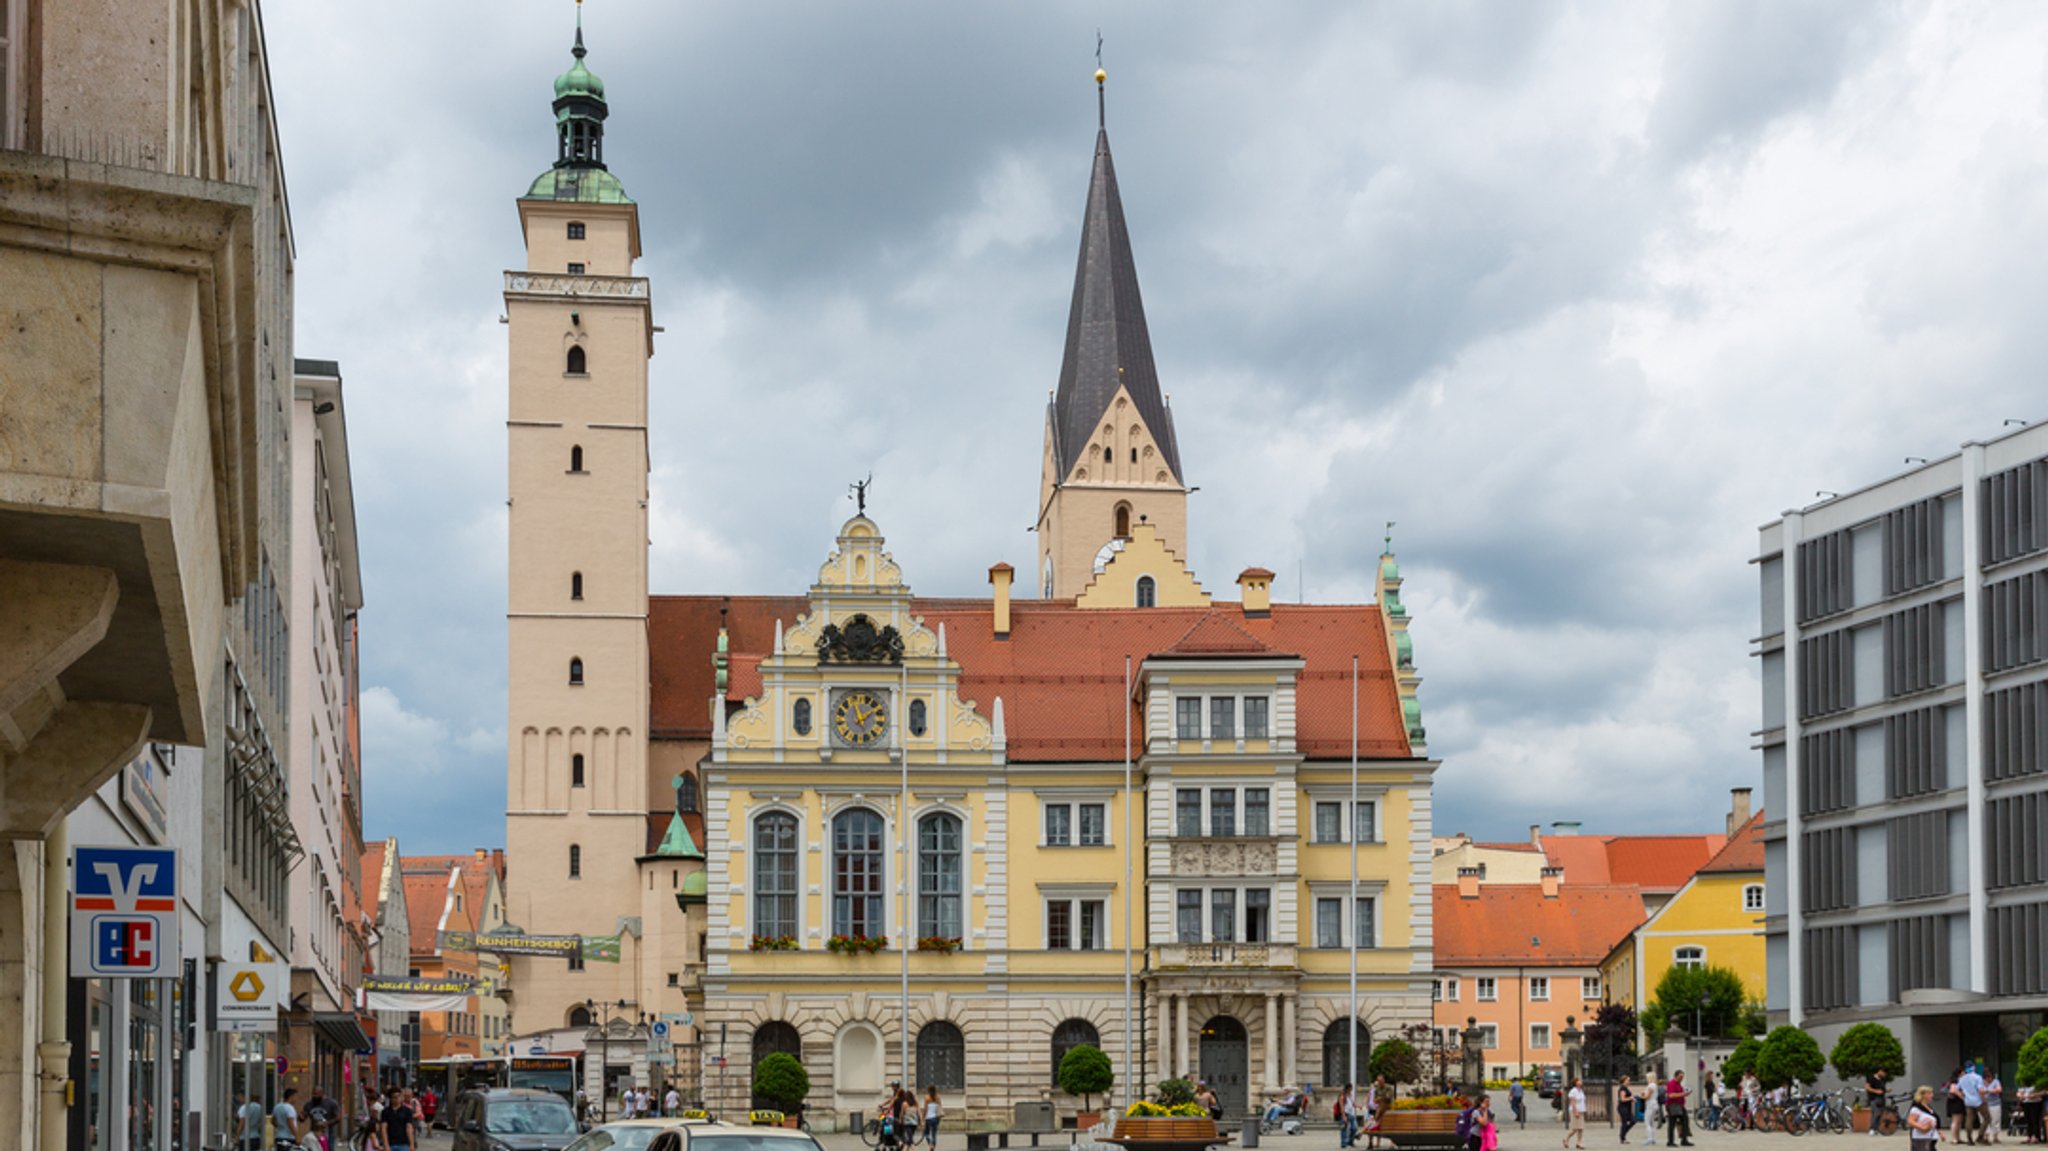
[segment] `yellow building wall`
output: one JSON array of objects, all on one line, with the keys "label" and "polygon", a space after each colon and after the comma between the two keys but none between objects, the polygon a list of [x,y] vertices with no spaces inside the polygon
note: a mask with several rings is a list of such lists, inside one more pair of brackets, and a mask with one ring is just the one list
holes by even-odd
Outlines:
[{"label": "yellow building wall", "polygon": [[1155,582],[1154,607],[1207,607],[1212,599],[1186,567],[1183,559],[1172,551],[1162,539],[1155,524],[1134,522],[1126,544],[1077,595],[1077,608],[1129,608],[1137,606],[1136,589],[1139,579],[1149,577]]},{"label": "yellow building wall", "polygon": [[1732,968],[1741,976],[1752,1002],[1763,1002],[1766,986],[1763,911],[1744,911],[1744,888],[1763,885],[1761,872],[1699,874],[1637,932],[1642,978],[1638,985],[1644,998],[1653,1000],[1656,986],[1672,965],[1675,950],[1692,945],[1704,949],[1706,965]]}]

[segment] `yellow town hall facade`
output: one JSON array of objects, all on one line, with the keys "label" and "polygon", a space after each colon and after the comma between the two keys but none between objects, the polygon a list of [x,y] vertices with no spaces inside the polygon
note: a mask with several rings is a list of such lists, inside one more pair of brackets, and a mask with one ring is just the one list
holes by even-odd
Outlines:
[{"label": "yellow town hall facade", "polygon": [[[617,962],[515,959],[514,1041],[585,1052],[590,1086],[673,1078],[724,1111],[746,1105],[751,1064],[777,1050],[798,1055],[810,1073],[812,1120],[823,1128],[873,1104],[889,1080],[938,1086],[956,1119],[1008,1122],[1014,1103],[1050,1100],[1063,1115],[1080,1106],[1053,1086],[1057,1058],[1078,1042],[1099,1045],[1134,1091],[1173,1074],[1208,1079],[1235,1111],[1287,1083],[1333,1084],[1349,1074],[1352,966],[1356,955],[1359,1048],[1430,1020],[1430,783],[1398,569],[1384,557],[1374,603],[1279,605],[1262,568],[1238,576],[1236,602],[1216,601],[1183,564],[1188,527],[1179,446],[1155,371],[1106,133],[1098,130],[1063,366],[1047,415],[1032,599],[1017,595],[1012,567],[993,565],[988,599],[917,598],[865,509],[841,527],[810,587],[782,595],[651,597],[646,588],[647,367],[652,329],[649,282],[633,276],[639,210],[603,163],[604,86],[585,68],[579,31],[575,66],[556,83],[559,159],[519,202],[529,264],[509,274],[511,558],[507,915],[526,932],[618,938]],[[671,1068],[641,1018],[679,1019]]]}]

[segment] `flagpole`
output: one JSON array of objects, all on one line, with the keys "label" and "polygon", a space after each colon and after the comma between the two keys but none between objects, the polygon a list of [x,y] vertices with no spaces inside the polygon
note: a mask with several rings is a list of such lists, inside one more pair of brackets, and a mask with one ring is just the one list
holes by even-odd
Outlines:
[{"label": "flagpole", "polygon": [[[1350,845],[1350,906],[1345,910],[1351,922],[1349,987],[1350,1015],[1347,1031],[1349,1046],[1350,1081],[1355,1087],[1360,1081],[1358,1062],[1358,941],[1359,937],[1358,908],[1358,745],[1359,657],[1354,655],[1352,662],[1350,779],[1350,804],[1346,815]],[[1345,921],[1345,916],[1340,916],[1340,925]]]},{"label": "flagpole", "polygon": [[1132,792],[1132,735],[1131,714],[1132,658],[1127,654],[1125,659],[1123,708],[1124,716],[1124,758],[1123,803],[1125,808],[1124,849],[1126,868],[1124,899],[1124,1015],[1125,1020],[1123,1095],[1125,1109],[1130,1108],[1135,1077],[1135,1047],[1133,982],[1134,860],[1133,809],[1135,802]]},{"label": "flagpole", "polygon": [[901,776],[899,836],[902,880],[899,913],[901,1055],[902,1081],[909,1085],[914,1081],[910,1060],[909,959],[911,946],[910,907],[914,894],[910,861],[910,829],[911,825],[908,748],[902,724],[908,709],[907,693],[908,677],[907,664],[900,664],[900,687],[897,703],[897,745]]}]

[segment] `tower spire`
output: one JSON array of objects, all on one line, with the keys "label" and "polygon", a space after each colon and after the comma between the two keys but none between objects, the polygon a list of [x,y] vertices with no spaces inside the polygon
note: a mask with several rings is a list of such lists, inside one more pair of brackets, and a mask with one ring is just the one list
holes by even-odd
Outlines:
[{"label": "tower spire", "polygon": [[1103,38],[1099,28],[1098,31],[1096,53],[1098,67],[1095,73],[1095,80],[1098,86],[1098,130],[1106,130],[1106,110],[1104,92],[1106,77],[1102,58]]},{"label": "tower spire", "polygon": [[602,80],[588,69],[584,61],[587,55],[581,23],[582,3],[577,0],[575,36],[571,53],[574,60],[570,69],[555,80],[553,109],[556,115],[558,138],[557,168],[603,168],[603,126],[608,113]]}]

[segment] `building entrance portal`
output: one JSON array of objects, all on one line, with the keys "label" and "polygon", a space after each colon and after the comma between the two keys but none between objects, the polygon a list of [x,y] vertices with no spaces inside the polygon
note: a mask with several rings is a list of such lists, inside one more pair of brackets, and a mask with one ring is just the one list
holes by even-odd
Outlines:
[{"label": "building entrance portal", "polygon": [[1231,1016],[1220,1015],[1212,1018],[1201,1028],[1199,1048],[1199,1076],[1216,1094],[1227,1117],[1247,1113],[1248,1036],[1244,1025]]}]

